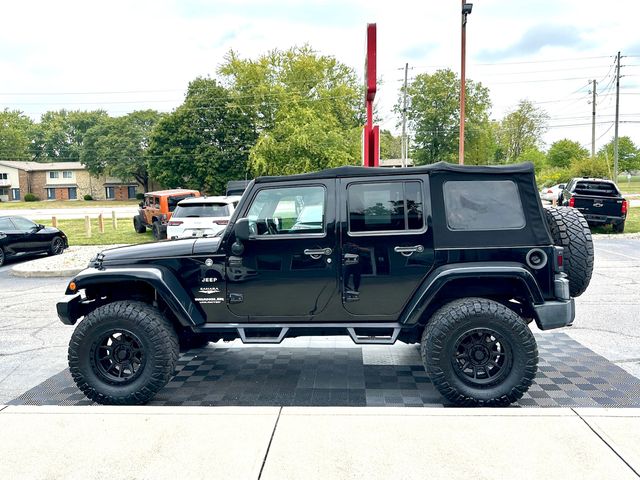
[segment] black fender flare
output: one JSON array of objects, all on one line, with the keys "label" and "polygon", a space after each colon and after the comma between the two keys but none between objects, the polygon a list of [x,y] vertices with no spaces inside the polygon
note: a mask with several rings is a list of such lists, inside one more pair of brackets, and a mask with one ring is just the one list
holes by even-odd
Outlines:
[{"label": "black fender flare", "polygon": [[160,266],[142,266],[140,267],[117,267],[102,269],[88,268],[79,273],[72,281],[76,286],[75,291],[67,288],[66,295],[75,294],[80,290],[94,285],[115,284],[122,282],[131,281],[146,283],[153,288],[171,310],[181,325],[187,327],[202,326],[206,320],[201,310],[193,300],[191,295],[168,268]]},{"label": "black fender flare", "polygon": [[515,279],[522,283],[533,305],[544,304],[544,299],[536,280],[533,275],[524,265],[514,262],[470,262],[468,263],[457,263],[445,265],[434,269],[423,282],[403,311],[400,318],[400,323],[406,325],[414,325],[419,323],[422,315],[439,292],[451,281],[466,278],[494,278]]}]

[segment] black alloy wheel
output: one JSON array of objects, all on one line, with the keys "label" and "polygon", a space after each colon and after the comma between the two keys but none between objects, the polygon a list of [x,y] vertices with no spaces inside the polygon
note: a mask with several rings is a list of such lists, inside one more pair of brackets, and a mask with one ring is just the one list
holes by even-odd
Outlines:
[{"label": "black alloy wheel", "polygon": [[486,328],[475,328],[467,331],[458,337],[455,343],[452,359],[454,370],[460,379],[472,386],[483,386],[498,383],[508,374],[511,368],[513,359],[509,343],[505,341],[499,333],[494,330]]},{"label": "black alloy wheel", "polygon": [[125,384],[130,383],[136,379],[144,369],[146,358],[141,340],[132,332],[122,329],[115,329],[104,334],[101,339],[95,342],[93,349],[93,360],[96,372],[103,381],[113,384]]},{"label": "black alloy wheel", "polygon": [[58,255],[63,253],[64,251],[64,240],[60,237],[55,237],[52,241],[51,243],[50,252],[52,255]]}]

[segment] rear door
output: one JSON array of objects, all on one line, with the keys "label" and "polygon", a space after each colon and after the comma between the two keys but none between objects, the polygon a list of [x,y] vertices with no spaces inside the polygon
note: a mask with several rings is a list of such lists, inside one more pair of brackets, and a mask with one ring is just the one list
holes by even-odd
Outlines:
[{"label": "rear door", "polygon": [[342,198],[340,202],[341,214],[341,284],[343,307],[350,313],[356,315],[398,315],[432,267],[434,262],[433,239],[427,224],[430,209],[429,204],[428,177],[404,176],[394,176],[392,180],[366,179],[342,179],[340,191]]}]

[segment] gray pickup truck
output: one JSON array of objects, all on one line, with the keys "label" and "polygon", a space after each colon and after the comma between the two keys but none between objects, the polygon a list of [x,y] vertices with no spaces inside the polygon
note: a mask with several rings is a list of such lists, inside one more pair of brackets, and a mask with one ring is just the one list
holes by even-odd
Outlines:
[{"label": "gray pickup truck", "polygon": [[610,180],[584,177],[582,178],[575,178],[568,183],[562,192],[561,203],[565,206],[576,208],[583,214],[589,225],[596,226],[612,225],[613,232],[623,233],[628,207],[628,202],[622,196],[615,183]]}]

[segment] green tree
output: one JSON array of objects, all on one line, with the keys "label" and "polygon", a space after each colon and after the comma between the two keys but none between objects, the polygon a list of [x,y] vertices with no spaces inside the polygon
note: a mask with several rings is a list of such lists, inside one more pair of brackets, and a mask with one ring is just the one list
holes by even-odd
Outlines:
[{"label": "green tree", "polygon": [[[629,172],[637,170],[640,170],[640,150],[628,136],[619,137],[618,149],[619,171],[624,172]],[[614,139],[613,139],[601,148],[598,153],[598,157],[602,158],[610,164],[608,165],[613,166],[614,158]]]},{"label": "green tree", "polygon": [[255,132],[259,138],[250,155],[250,168],[253,174],[274,174],[297,173],[340,165],[358,163],[360,159],[361,128],[363,123],[362,90],[358,79],[353,69],[339,62],[334,57],[319,55],[307,45],[283,51],[274,50],[254,60],[240,58],[234,51],[229,52],[219,72],[229,89],[233,103],[250,117]]},{"label": "green tree", "polygon": [[547,154],[548,164],[553,167],[569,167],[573,161],[581,161],[588,158],[589,154],[588,150],[581,146],[581,143],[567,139],[563,139],[555,142],[551,145]]},{"label": "green tree", "polygon": [[101,122],[109,118],[106,112],[102,110],[88,111],[68,111],[63,109],[59,111],[50,111],[43,114],[40,123],[36,125],[34,140],[32,144],[32,152],[35,160],[43,162],[66,161],[79,161],[85,135],[88,130]]},{"label": "green tree", "polygon": [[31,156],[30,152],[31,138],[33,134],[34,125],[32,120],[21,112],[16,110],[11,111],[5,108],[0,114],[0,160],[30,160]]},{"label": "green tree", "polygon": [[517,162],[530,162],[534,164],[536,174],[540,173],[547,165],[547,155],[536,147],[531,147],[526,150],[518,157]]},{"label": "green tree", "polygon": [[228,91],[213,79],[197,78],[189,84],[184,103],[173,112],[160,120],[152,132],[148,154],[154,159],[149,162],[149,172],[152,177],[168,187],[181,187],[198,189],[211,194],[223,194],[228,180],[243,179],[247,176],[247,162],[250,148],[254,145],[256,138],[255,128],[250,115],[232,101]]},{"label": "green tree", "polygon": [[528,100],[521,100],[516,109],[506,115],[500,124],[499,140],[501,153],[505,162],[512,162],[517,161],[521,154],[528,149],[541,146],[542,140],[542,136],[547,128],[548,115],[543,110],[536,107]]},{"label": "green tree", "polygon": [[151,131],[161,118],[161,114],[153,110],[137,111],[121,117],[106,119],[88,130],[85,135],[80,160],[92,174],[105,174],[125,180],[134,179],[147,191],[149,187],[148,158],[147,153],[150,140]]},{"label": "green tree", "polygon": [[395,136],[388,130],[380,130],[380,159],[397,159],[401,158],[402,154],[402,140],[401,136]]},{"label": "green tree", "polygon": [[[419,74],[407,87],[408,104],[407,111],[408,124],[413,134],[413,155],[417,164],[430,164],[441,160],[453,162],[457,162],[458,156],[459,128],[460,121],[459,100],[460,82],[453,70],[437,70],[434,74]],[[490,144],[487,134],[489,123],[488,115],[491,105],[488,89],[480,84],[467,79],[466,86],[466,108],[465,149],[472,151],[472,162],[481,163],[489,163],[489,158],[482,158],[488,154]],[[394,110],[399,114],[402,108],[402,92]],[[481,143],[474,147],[475,142]]]}]

